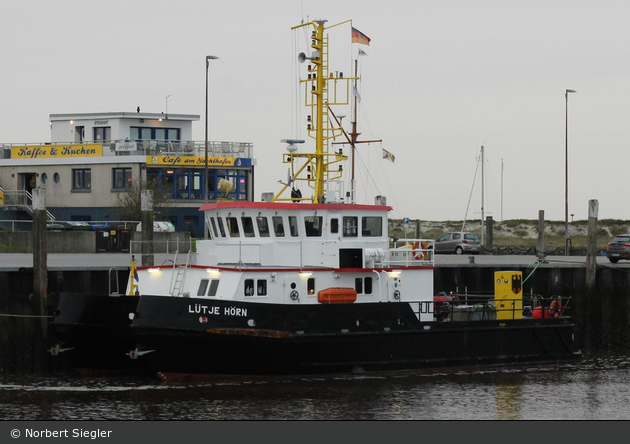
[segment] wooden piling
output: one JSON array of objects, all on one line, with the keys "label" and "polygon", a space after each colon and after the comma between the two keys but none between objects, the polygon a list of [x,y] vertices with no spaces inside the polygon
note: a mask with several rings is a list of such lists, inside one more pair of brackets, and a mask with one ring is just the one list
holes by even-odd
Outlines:
[{"label": "wooden piling", "polygon": [[154,216],[153,205],[153,194],[151,190],[143,190],[141,193],[141,209],[142,237],[141,249],[142,253],[141,260],[143,266],[154,266],[153,231]]}]

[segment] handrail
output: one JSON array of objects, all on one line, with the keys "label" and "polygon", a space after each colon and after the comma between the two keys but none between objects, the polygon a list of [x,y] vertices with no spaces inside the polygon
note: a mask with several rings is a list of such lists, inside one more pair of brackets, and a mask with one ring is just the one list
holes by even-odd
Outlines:
[{"label": "handrail", "polygon": [[[103,156],[113,155],[117,156],[140,155],[145,156],[175,154],[182,156],[189,156],[204,157],[206,153],[204,141],[194,141],[159,139],[121,139],[102,142],[103,150]],[[226,157],[240,157],[249,158],[253,156],[253,143],[246,142],[208,141],[208,154],[214,157],[218,155]],[[48,148],[56,146],[65,146],[82,145],[101,142],[53,142],[55,143],[9,144],[1,144],[0,148],[6,151],[11,159],[12,147],[37,147]]]},{"label": "handrail", "polygon": [[[33,211],[32,207],[33,197],[29,191],[25,190],[3,190],[4,196],[4,207],[12,207],[21,208],[29,213],[33,216]],[[54,215],[47,210],[46,211],[49,220],[55,220]]]}]

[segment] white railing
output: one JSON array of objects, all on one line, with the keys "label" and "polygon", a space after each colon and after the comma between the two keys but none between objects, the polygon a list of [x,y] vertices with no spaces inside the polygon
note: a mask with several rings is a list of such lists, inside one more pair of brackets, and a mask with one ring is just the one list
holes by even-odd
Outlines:
[{"label": "white railing", "polygon": [[388,266],[405,267],[424,265],[434,266],[434,240],[430,239],[399,239],[397,240],[392,240],[386,261]]}]

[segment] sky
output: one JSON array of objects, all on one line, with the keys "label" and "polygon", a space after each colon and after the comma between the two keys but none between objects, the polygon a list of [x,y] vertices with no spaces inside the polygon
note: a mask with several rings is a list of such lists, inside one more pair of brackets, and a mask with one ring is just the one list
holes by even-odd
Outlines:
[{"label": "sky", "polygon": [[[392,0],[387,2],[374,0],[230,0],[120,0],[6,0],[0,3],[0,28],[5,36],[0,41],[0,143],[37,143],[50,141],[49,114],[109,112],[162,112],[199,115],[201,120],[193,123],[193,139],[204,141],[206,55],[217,56],[209,63],[209,140],[253,143],[258,164],[255,174],[255,199],[265,192],[278,192],[287,174],[282,158],[286,148],[281,138],[308,139],[296,92],[301,35],[290,29],[304,22],[325,18],[328,26],[348,21],[371,39],[369,45],[351,44],[349,22],[330,29],[330,47],[340,55],[331,59],[330,71],[353,71],[353,59],[359,59],[361,101],[357,109],[359,140],[383,140],[358,145],[355,160],[359,203],[374,203],[373,195],[384,195],[393,209],[391,217],[434,221],[473,220],[491,216],[494,220],[537,219],[541,210],[549,222],[565,220],[565,189],[568,193],[569,220],[587,220],[589,200],[599,201],[599,219],[630,220],[627,169],[630,155],[630,2],[623,0]],[[395,155],[395,163],[381,157],[382,148]],[[357,58],[359,48],[368,55]],[[564,99],[566,89],[576,90]],[[351,110],[335,112],[350,116]]]}]

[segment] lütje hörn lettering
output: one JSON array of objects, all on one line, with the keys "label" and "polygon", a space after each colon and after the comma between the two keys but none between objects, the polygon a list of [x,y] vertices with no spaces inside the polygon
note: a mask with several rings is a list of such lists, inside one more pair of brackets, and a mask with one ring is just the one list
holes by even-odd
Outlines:
[{"label": "l\u00fctje h\u00f6rn lettering", "polygon": [[66,429],[60,430],[52,430],[46,429],[42,430],[30,429],[25,429],[25,437],[38,438],[88,438],[92,439],[103,438],[107,438],[111,437],[112,430],[104,430],[98,429],[94,430],[74,429],[70,430]]},{"label": "l\u00fctje h\u00f6rn lettering", "polygon": [[236,316],[247,316],[247,309],[238,307],[228,307],[208,306],[200,304],[189,304],[189,313],[200,314],[213,315]]}]

